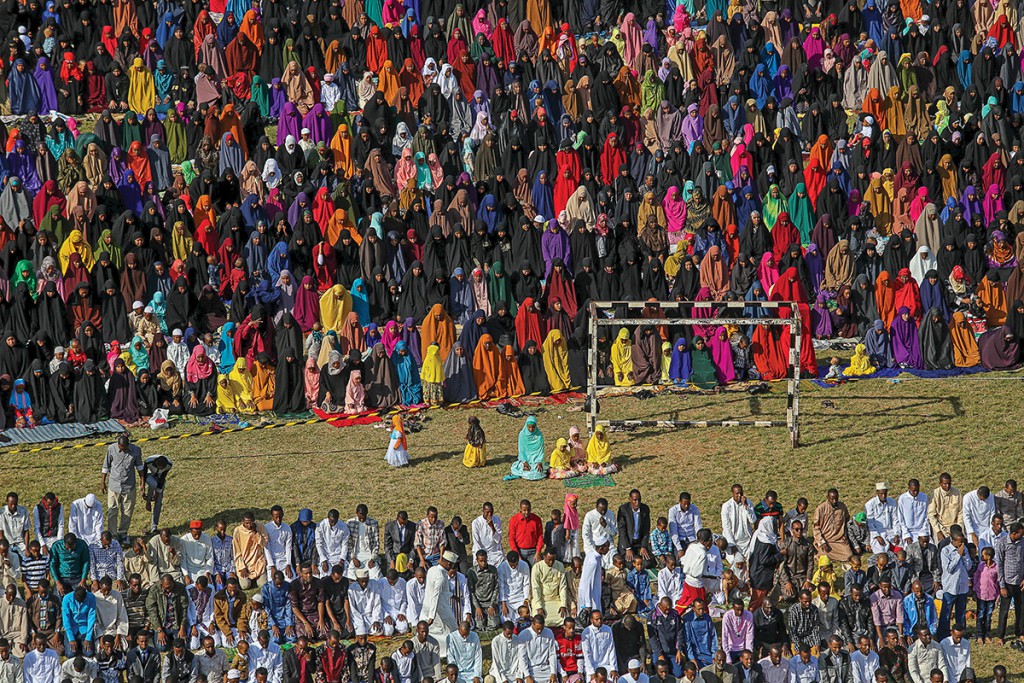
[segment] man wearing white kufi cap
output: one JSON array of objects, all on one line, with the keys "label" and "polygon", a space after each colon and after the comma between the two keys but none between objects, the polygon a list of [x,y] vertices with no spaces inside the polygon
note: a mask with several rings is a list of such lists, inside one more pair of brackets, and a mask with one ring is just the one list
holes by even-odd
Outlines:
[{"label": "man wearing white kufi cap", "polygon": [[356,583],[350,586],[348,595],[353,629],[356,633],[364,632],[373,635],[383,635],[383,604],[375,582],[370,582],[368,569],[361,568],[356,570]]},{"label": "man wearing white kufi cap", "polygon": [[104,528],[104,511],[102,505],[94,494],[90,493],[83,498],[72,502],[70,512],[68,530],[90,546],[99,546],[100,538]]},{"label": "man wearing white kufi cap", "polygon": [[880,482],[875,485],[876,496],[865,503],[865,510],[872,553],[888,552],[891,544],[901,545],[900,533],[896,501],[888,497],[888,483]]},{"label": "man wearing white kufi cap", "polygon": [[442,555],[438,564],[430,568],[427,572],[423,606],[420,612],[420,618],[428,623],[430,635],[436,639],[440,648],[440,654],[442,658],[447,657],[447,645],[446,640],[448,633],[456,630],[457,622],[451,606],[451,589],[447,573],[449,568],[458,561],[458,554],[446,550]]}]

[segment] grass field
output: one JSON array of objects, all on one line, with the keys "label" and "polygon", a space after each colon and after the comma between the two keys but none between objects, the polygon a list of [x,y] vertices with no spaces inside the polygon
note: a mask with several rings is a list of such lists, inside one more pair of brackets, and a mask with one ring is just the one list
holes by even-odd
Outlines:
[{"label": "grass field", "polygon": [[[893,496],[903,491],[908,478],[917,477],[929,493],[944,470],[964,492],[983,484],[998,488],[1007,477],[1020,478],[1022,436],[1019,407],[1024,401],[1024,375],[986,374],[972,378],[937,380],[865,381],[831,389],[813,389],[805,381],[801,404],[802,447],[792,449],[785,429],[720,428],[611,434],[612,447],[624,470],[615,475],[615,487],[581,490],[581,515],[600,495],[616,506],[625,501],[631,488],[638,487],[655,515],[664,515],[682,490],[690,491],[707,525],[719,531],[719,509],[733,482],[742,482],[752,500],[772,487],[788,510],[798,496],[808,497],[812,508],[824,499],[826,489],[836,485],[852,514],[860,510],[879,480],[889,481]],[[491,411],[476,411],[487,433],[491,459],[486,467],[470,470],[461,466],[466,414],[462,410],[430,411],[421,431],[408,435],[413,466],[395,471],[384,462],[388,431],[368,426],[337,428],[322,424],[142,444],[145,456],[163,452],[175,462],[165,498],[163,523],[182,534],[191,518],[237,523],[245,510],[255,510],[258,519],[268,519],[271,505],[282,504],[291,522],[300,507],[311,507],[318,521],[333,507],[350,517],[357,503],[365,502],[382,525],[399,509],[408,510],[411,520],[421,519],[427,505],[436,505],[445,521],[458,513],[467,524],[478,514],[483,500],[490,500],[503,518],[514,512],[520,499],[527,496],[543,519],[552,507],[561,508],[566,489],[562,481],[502,482],[516,451],[516,437],[523,422]],[[602,417],[658,419],[785,419],[785,385],[775,384],[770,394],[751,396],[745,393],[661,395],[644,401],[629,397],[602,401]],[[99,490],[102,448],[4,455],[2,488],[20,492],[23,504],[32,505],[49,489],[66,502]],[[550,448],[573,424],[585,428],[585,415],[569,406],[533,408]],[[1003,662],[1016,680],[1024,680],[1024,655],[1008,648],[976,647],[973,664],[980,677],[991,678],[992,665]],[[141,533],[149,521],[141,504],[132,531]],[[183,425],[163,434],[198,431],[197,425]]]}]

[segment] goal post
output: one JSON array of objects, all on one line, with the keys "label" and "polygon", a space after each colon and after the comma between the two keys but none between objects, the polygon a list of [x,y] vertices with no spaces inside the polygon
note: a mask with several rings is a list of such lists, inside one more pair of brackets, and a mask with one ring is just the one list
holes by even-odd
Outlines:
[{"label": "goal post", "polygon": [[[599,425],[668,428],[677,429],[699,427],[785,427],[789,430],[793,448],[799,446],[799,383],[800,377],[801,315],[797,304],[793,302],[769,301],[713,301],[691,302],[667,301],[594,301],[589,305],[588,392],[588,422],[591,432]],[[790,331],[787,376],[787,403],[785,420],[598,420],[598,348],[599,328],[604,326],[675,325],[696,325],[773,325],[788,326]],[[692,317],[692,308],[718,308],[721,315],[717,317]],[[637,316],[641,310],[654,306],[667,315],[663,318],[645,318]],[[753,318],[742,315],[746,307],[766,309],[765,315]],[[628,317],[606,316],[605,311],[625,308]],[[781,317],[779,310],[783,308],[789,309],[791,317]]]}]

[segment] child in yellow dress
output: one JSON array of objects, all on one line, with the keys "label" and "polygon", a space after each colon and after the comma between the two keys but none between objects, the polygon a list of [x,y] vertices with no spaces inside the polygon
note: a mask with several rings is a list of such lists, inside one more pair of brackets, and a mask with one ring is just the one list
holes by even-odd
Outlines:
[{"label": "child in yellow dress", "polygon": [[591,474],[604,475],[619,471],[619,467],[612,461],[611,451],[604,426],[598,424],[587,445],[588,463],[588,469]]},{"label": "child in yellow dress", "polygon": [[549,478],[554,479],[564,479],[573,477],[579,474],[572,468],[571,461],[572,450],[569,446],[566,438],[559,438],[554,449],[550,455],[549,472]]},{"label": "child in yellow dress", "polygon": [[466,419],[469,426],[466,438],[467,444],[464,451],[463,463],[467,468],[476,467],[481,467],[485,465],[487,460],[486,439],[484,431],[480,425],[479,417],[471,416]]},{"label": "child in yellow dress", "polygon": [[843,375],[848,376],[866,376],[874,374],[877,370],[871,364],[870,358],[867,353],[865,344],[856,344],[854,355],[850,359],[850,366],[843,370]]}]

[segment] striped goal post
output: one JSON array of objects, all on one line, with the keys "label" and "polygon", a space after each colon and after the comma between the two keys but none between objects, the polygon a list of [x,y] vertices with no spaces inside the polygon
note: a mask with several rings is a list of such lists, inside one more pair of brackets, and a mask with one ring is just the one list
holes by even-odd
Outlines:
[{"label": "striped goal post", "polygon": [[[793,448],[799,445],[799,398],[801,327],[801,315],[797,303],[774,301],[714,301],[692,302],[666,301],[593,301],[589,305],[588,390],[588,424],[592,433],[597,425],[624,427],[669,428],[676,429],[702,427],[785,427],[789,430]],[[737,325],[784,325],[789,327],[789,364],[787,370],[787,403],[786,420],[598,420],[598,328],[602,326],[646,325],[712,325],[732,324]],[[694,307],[717,307],[722,315],[718,317],[704,318],[688,316]],[[638,312],[653,305],[666,313],[666,318],[651,318],[635,317]],[[748,307],[766,309],[768,314],[757,318],[745,317],[742,312]],[[625,308],[628,317],[607,316],[604,312]],[[779,308],[788,308],[792,316],[784,318],[779,315]],[[636,386],[634,391],[642,390],[644,386]],[[674,312],[677,317],[668,317]]]}]

